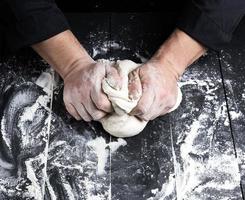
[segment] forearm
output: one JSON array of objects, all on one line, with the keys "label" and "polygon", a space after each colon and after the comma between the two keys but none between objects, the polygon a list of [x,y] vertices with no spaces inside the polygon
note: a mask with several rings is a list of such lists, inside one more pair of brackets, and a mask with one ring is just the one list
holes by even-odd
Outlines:
[{"label": "forearm", "polygon": [[62,78],[63,78],[71,71],[72,71],[77,61],[82,60],[86,63],[87,62],[91,62],[93,61],[86,51],[72,33],[71,31],[67,30],[48,39],[39,43],[32,45],[32,48],[45,60],[59,73]]},{"label": "forearm", "polygon": [[190,65],[202,55],[204,54],[206,50],[204,46],[203,46],[199,43],[182,31],[178,29],[177,28],[163,44],[151,59],[152,60],[159,62],[161,66],[171,66],[172,70],[175,74],[176,78],[179,78],[184,72],[186,68]]}]

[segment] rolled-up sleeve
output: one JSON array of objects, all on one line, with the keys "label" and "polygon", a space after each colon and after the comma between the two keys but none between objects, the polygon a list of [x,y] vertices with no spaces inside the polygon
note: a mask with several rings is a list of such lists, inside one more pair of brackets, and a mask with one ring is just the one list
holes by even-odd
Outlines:
[{"label": "rolled-up sleeve", "polygon": [[193,38],[201,43],[205,46],[212,49],[218,50],[231,41],[233,34],[235,30],[245,13],[245,0],[190,0],[184,9],[178,20],[177,25],[178,28],[185,32]]},{"label": "rolled-up sleeve", "polygon": [[6,33],[7,31],[6,37],[7,41],[10,46],[12,50],[16,50],[22,47],[29,46],[47,39],[70,28],[65,17],[61,11],[57,6],[54,0],[5,0],[10,9],[13,16],[11,22],[9,19],[9,24],[7,24]]}]

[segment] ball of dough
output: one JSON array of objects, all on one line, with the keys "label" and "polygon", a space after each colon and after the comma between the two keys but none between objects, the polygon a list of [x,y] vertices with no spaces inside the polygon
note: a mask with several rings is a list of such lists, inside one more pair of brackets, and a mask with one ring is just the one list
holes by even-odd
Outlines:
[{"label": "ball of dough", "polygon": [[131,116],[127,114],[122,115],[118,115],[114,113],[114,114],[104,117],[101,121],[103,127],[107,132],[116,137],[131,137],[136,135],[140,133],[145,127],[147,123],[147,121],[144,121],[140,120],[133,116]]},{"label": "ball of dough", "polygon": [[[140,98],[140,94],[138,98],[133,100],[129,99],[128,82],[128,74],[135,69],[141,65],[129,60],[125,60],[113,62],[102,60],[101,62],[105,63],[106,62],[112,66],[110,67],[115,67],[119,72],[122,79],[122,89],[113,88],[112,84],[110,84],[110,80],[106,77],[102,82],[102,89],[107,95],[112,104],[114,111],[112,114],[101,119],[100,121],[103,127],[107,132],[116,137],[130,137],[134,136],[138,134],[146,127],[147,121],[140,120],[136,117],[128,115],[131,111],[137,104]],[[178,96],[176,104],[169,112],[175,110],[179,105],[182,99],[182,95],[180,90],[178,87]]]}]

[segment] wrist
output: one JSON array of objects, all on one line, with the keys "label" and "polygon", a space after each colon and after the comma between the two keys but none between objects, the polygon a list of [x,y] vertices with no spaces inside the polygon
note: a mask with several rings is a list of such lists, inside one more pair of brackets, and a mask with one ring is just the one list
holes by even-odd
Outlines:
[{"label": "wrist", "polygon": [[179,71],[176,70],[176,64],[172,63],[172,61],[167,59],[159,59],[156,57],[152,57],[148,62],[152,64],[154,66],[160,69],[163,73],[164,74],[166,74],[167,73],[169,77],[171,75],[173,79],[175,79],[177,82],[180,76],[181,76]]},{"label": "wrist", "polygon": [[70,65],[65,66],[65,70],[61,70],[63,71],[59,73],[63,80],[65,81],[66,78],[69,77],[70,74],[73,74],[81,70],[82,70],[87,67],[90,66],[96,62],[90,57],[81,57],[74,60],[70,63]]},{"label": "wrist", "polygon": [[67,30],[39,43],[32,45],[32,48],[52,66],[60,75],[63,78],[71,71],[76,67],[78,62],[80,63],[81,62],[86,63],[93,62],[93,60],[72,33],[71,31]]},{"label": "wrist", "polygon": [[156,60],[162,67],[167,66],[173,71],[178,78],[183,74],[186,68],[190,65],[202,55],[205,53],[206,49],[199,43],[193,39],[185,33],[183,31],[176,29],[170,36],[163,44],[155,54],[152,58],[152,60]]},{"label": "wrist", "polygon": [[68,78],[69,74],[73,73],[82,69],[96,62],[89,56],[81,55],[80,56],[72,58],[71,59],[67,64],[60,68],[56,69],[59,74],[62,78],[64,80],[67,76]]}]

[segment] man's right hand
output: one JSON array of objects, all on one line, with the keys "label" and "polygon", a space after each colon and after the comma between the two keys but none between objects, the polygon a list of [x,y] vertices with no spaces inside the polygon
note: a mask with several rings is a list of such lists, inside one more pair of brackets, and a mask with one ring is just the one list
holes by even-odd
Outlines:
[{"label": "man's right hand", "polygon": [[65,105],[68,112],[74,117],[78,120],[82,118],[83,120],[88,121],[95,120],[99,120],[105,116],[108,113],[112,111],[112,107],[110,102],[107,97],[102,91],[101,85],[102,79],[106,76],[107,72],[107,68],[106,64],[102,63],[98,63],[93,61],[85,62],[81,60],[76,61],[71,68],[72,69],[64,78],[64,92],[63,96]]}]

